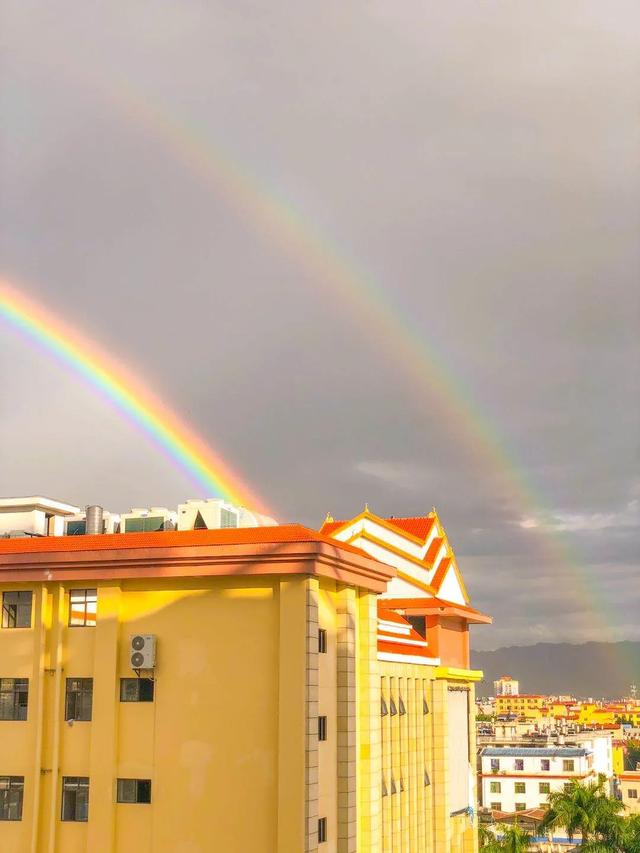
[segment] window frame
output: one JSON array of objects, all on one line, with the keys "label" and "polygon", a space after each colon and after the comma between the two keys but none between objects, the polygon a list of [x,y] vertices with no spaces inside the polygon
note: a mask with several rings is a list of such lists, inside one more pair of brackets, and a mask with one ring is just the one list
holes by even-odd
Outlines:
[{"label": "window frame", "polygon": [[547,794],[547,795],[551,793],[551,787],[549,782],[539,782],[539,794]]},{"label": "window frame", "polygon": [[328,728],[326,715],[318,715],[318,741],[323,742],[327,740],[327,732]]},{"label": "window frame", "polygon": [[[90,784],[90,777],[70,776],[62,776],[61,801],[61,822],[77,822],[84,823],[88,822],[89,816]],[[72,808],[67,808],[68,804],[67,799],[73,793],[73,799]],[[79,794],[82,793],[86,795],[86,802],[79,801]],[[65,816],[72,810],[74,817]]]},{"label": "window frame", "polygon": [[[85,678],[67,677],[65,687],[65,721],[70,722],[92,722],[93,693],[93,677]],[[79,706],[82,713],[89,716],[77,716]],[[73,707],[74,715],[72,716],[70,712],[70,706],[73,701]],[[74,682],[78,687],[73,687]],[[88,703],[88,712],[86,707]]]},{"label": "window frame", "polygon": [[[29,692],[29,678],[22,678],[4,677],[0,679],[0,722],[26,722],[28,718]],[[4,716],[3,712],[4,704],[1,696],[6,694],[12,697],[9,701],[9,705],[12,710],[12,716]],[[24,716],[21,715],[20,709],[24,708]],[[21,702],[22,696],[26,696],[26,700]]]},{"label": "window frame", "polygon": [[[154,515],[152,516],[130,517],[124,519],[124,529],[122,532],[129,534],[155,532],[160,532],[165,531],[168,519],[163,516]],[[160,526],[146,526],[152,522],[155,523],[160,522]],[[131,525],[136,528],[138,529],[131,529]]]},{"label": "window frame", "polygon": [[[11,776],[0,776],[0,822],[18,822],[22,821],[24,798],[24,776]],[[18,793],[17,802],[12,802],[11,794],[14,790]],[[17,806],[17,816],[10,817],[12,808]]]},{"label": "window frame", "polygon": [[[5,590],[2,594],[2,620],[1,625],[2,629],[10,630],[29,629],[32,627],[33,615],[33,590]],[[19,618],[21,613],[28,608],[28,621],[25,620],[23,615],[22,619]],[[20,596],[29,596],[28,605],[21,602]],[[17,596],[17,600],[14,602],[7,603],[7,599],[12,596]],[[15,608],[15,612],[11,614],[9,608]],[[16,624],[9,624],[12,620]]]},{"label": "window frame", "polygon": [[516,781],[514,784],[514,794],[526,794],[526,782]]},{"label": "window frame", "polygon": [[541,759],[541,771],[546,772],[550,771],[550,759]]},{"label": "window frame", "polygon": [[[130,804],[134,805],[143,804],[149,805],[152,801],[152,779],[124,778],[118,778],[116,781],[116,802],[119,804]],[[124,798],[125,786],[126,783],[133,783],[134,795],[134,799],[128,798]],[[148,792],[145,796],[149,798],[141,798],[140,793],[141,789]]]},{"label": "window frame", "polygon": [[489,793],[502,793],[501,788],[501,781],[491,780],[490,783],[490,789]]},{"label": "window frame", "polygon": [[327,817],[322,817],[318,819],[318,843],[325,843],[327,840]]},{"label": "window frame", "polygon": [[318,650],[319,654],[327,654],[327,630],[323,628],[319,628],[318,633]]},{"label": "window frame", "polygon": [[[97,588],[68,589],[68,603],[69,607],[68,618],[68,627],[73,628],[96,627],[97,621],[97,607],[98,601]],[[74,615],[73,606],[74,604],[78,605],[82,604],[82,621],[73,621],[79,618]],[[95,603],[95,611],[91,612],[88,606]],[[82,598],[78,597],[82,593]],[[76,595],[75,602],[73,596]]]},{"label": "window frame", "polygon": [[517,772],[523,772],[524,770],[524,759],[520,758],[516,758],[514,761],[514,770]]},{"label": "window frame", "polygon": [[[153,703],[155,700],[155,679],[151,678],[135,677],[126,677],[120,678],[120,695],[119,702],[129,704],[136,704],[140,703],[145,704]],[[126,698],[126,689],[125,685],[133,683],[138,687],[136,694],[137,698]],[[150,692],[150,697],[143,697],[143,687]]]},{"label": "window frame", "polygon": [[572,759],[563,759],[563,772],[575,772],[575,761]]}]

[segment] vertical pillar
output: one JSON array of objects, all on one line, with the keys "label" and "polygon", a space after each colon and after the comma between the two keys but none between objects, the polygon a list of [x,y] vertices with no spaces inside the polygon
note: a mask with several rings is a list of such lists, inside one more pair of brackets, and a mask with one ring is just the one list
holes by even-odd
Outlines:
[{"label": "vertical pillar", "polygon": [[306,633],[305,648],[306,662],[305,695],[306,738],[305,749],[305,825],[306,829],[305,852],[310,853],[318,850],[319,786],[318,772],[319,768],[318,740],[319,688],[319,583],[317,579],[307,579],[306,584]]},{"label": "vertical pillar", "polygon": [[437,680],[433,682],[432,721],[432,753],[433,775],[432,783],[433,799],[433,825],[434,851],[449,850],[451,846],[451,825],[449,809],[448,778],[448,689],[447,680]]},{"label": "vertical pillar", "polygon": [[42,583],[35,593],[35,615],[33,633],[32,668],[30,684],[29,709],[32,724],[34,728],[33,745],[34,762],[32,770],[33,776],[31,782],[32,791],[30,853],[36,853],[38,846],[38,837],[40,817],[41,772],[42,770],[45,704],[45,677],[48,627],[49,629],[50,603],[49,590]]},{"label": "vertical pillar", "polygon": [[[279,686],[278,709],[278,792],[277,853],[308,852],[317,850],[317,833],[315,847],[310,845],[308,832],[312,819],[307,810],[314,805],[308,801],[306,773],[313,765],[313,743],[308,731],[307,685],[310,677],[307,671],[307,638],[311,629],[308,614],[309,610],[307,580],[301,577],[280,580],[279,589]],[[317,773],[317,747],[315,768]],[[317,831],[317,813],[315,819]]]},{"label": "vertical pillar", "polygon": [[478,853],[479,844],[478,839],[478,817],[477,812],[478,806],[477,775],[476,769],[477,763],[477,753],[475,707],[475,687],[474,683],[469,683],[469,696],[468,700],[469,720],[468,724],[469,738],[469,759],[471,767],[472,789],[472,798],[471,805],[474,811],[474,816],[472,824],[465,833],[464,853]]},{"label": "vertical pillar", "polygon": [[357,756],[356,751],[356,676],[355,657],[356,635],[356,592],[353,587],[340,586],[337,593],[337,674],[338,802],[338,853],[355,853],[357,844],[356,771]]},{"label": "vertical pillar", "polygon": [[63,702],[63,690],[62,686],[64,659],[65,609],[65,588],[59,583],[52,594],[50,643],[47,655],[48,659],[47,676],[44,699],[43,752],[43,761],[40,802],[40,820],[38,829],[41,841],[37,848],[50,853],[55,853],[58,821],[58,812],[60,785],[60,748]]},{"label": "vertical pillar", "polygon": [[110,853],[114,850],[115,828],[115,792],[117,740],[117,718],[118,714],[117,685],[121,590],[119,586],[105,586],[98,590],[99,607],[95,632],[93,697],[89,767],[90,789],[87,849],[95,853]]},{"label": "vertical pillar", "polygon": [[[377,596],[369,591],[361,590],[358,597],[358,642],[357,646],[358,666],[357,678],[358,688],[358,754],[357,771],[358,793],[358,850],[362,853],[383,853],[383,820],[382,775],[383,769],[381,703],[381,679],[377,655]],[[391,776],[387,773],[386,780],[389,786]],[[389,797],[384,797],[384,803],[389,803]]]}]

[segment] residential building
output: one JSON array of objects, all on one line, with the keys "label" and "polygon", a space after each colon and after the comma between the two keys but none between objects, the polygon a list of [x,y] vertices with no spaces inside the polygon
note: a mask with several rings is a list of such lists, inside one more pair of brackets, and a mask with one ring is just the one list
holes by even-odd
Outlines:
[{"label": "residential building", "polygon": [[[382,519],[367,511],[346,522],[327,521],[319,533],[297,525],[209,528],[205,513],[189,509],[194,529],[180,529],[182,512],[127,513],[121,519],[164,517],[161,530],[142,523],[136,532],[59,535],[78,508],[63,503],[36,535],[0,539],[0,591],[3,616],[0,635],[0,847],[9,851],[92,853],[203,853],[214,848],[230,853],[352,853],[472,853],[476,852],[474,686],[482,674],[469,669],[469,625],[490,621],[470,605],[453,551],[435,512],[419,518]],[[28,513],[56,511],[38,499]],[[104,530],[92,510],[86,526]]]},{"label": "residential building", "polygon": [[625,807],[625,814],[640,814],[640,770],[636,771],[626,771],[618,775],[617,785],[618,791],[618,795]]},{"label": "residential building", "polygon": [[519,682],[513,679],[509,676],[503,676],[494,682],[494,696],[511,696],[519,694]]},{"label": "residential building", "polygon": [[561,790],[573,780],[583,781],[597,778],[596,762],[593,749],[585,746],[572,746],[531,747],[527,746],[507,747],[488,747],[481,750],[482,805],[486,808],[507,813],[547,807],[547,798],[550,793]]},{"label": "residential building", "polygon": [[504,694],[502,695],[496,695],[495,710],[497,716],[503,716],[514,715],[532,718],[540,718],[542,715],[542,710],[545,705],[546,696],[531,694]]}]

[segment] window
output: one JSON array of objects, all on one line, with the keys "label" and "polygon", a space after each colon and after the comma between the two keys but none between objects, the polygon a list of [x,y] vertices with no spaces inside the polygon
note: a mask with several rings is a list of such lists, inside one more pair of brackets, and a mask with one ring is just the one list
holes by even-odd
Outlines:
[{"label": "window", "polygon": [[550,783],[544,782],[540,783],[539,784],[539,793],[542,794],[549,794],[550,792]]},{"label": "window", "polygon": [[93,678],[82,678],[80,679],[67,679],[66,686],[65,720],[70,721],[90,721],[92,717]]},{"label": "window", "polygon": [[0,681],[0,721],[23,721],[27,720],[28,707],[28,687],[29,683],[28,679],[1,678]]},{"label": "window", "polygon": [[524,811],[526,808],[526,803],[517,802],[516,804],[515,802],[515,810],[516,812],[520,811]]},{"label": "window", "polygon": [[120,702],[153,702],[154,698],[154,680],[147,678],[122,678],[120,681]]},{"label": "window", "polygon": [[77,590],[70,590],[69,597],[70,601],[69,608],[69,626],[76,627],[93,627],[96,625],[97,603],[97,589],[79,589]]},{"label": "window", "polygon": [[548,759],[542,759],[541,762],[541,770],[544,771],[549,771],[550,769],[550,760]]},{"label": "window", "polygon": [[22,817],[24,782],[24,777],[20,776],[5,776],[0,778],[0,821],[20,821]]},{"label": "window", "polygon": [[516,782],[514,788],[515,793],[518,794],[522,794],[526,793],[526,783],[522,782]]},{"label": "window", "polygon": [[221,528],[238,528],[238,517],[236,513],[228,509],[222,508],[220,518]]},{"label": "window", "polygon": [[492,781],[491,783],[490,781],[490,793],[501,793],[501,783],[496,781]]},{"label": "window", "polygon": [[550,808],[550,804],[547,802],[543,802],[539,803],[539,808],[544,811],[548,811]]},{"label": "window", "polygon": [[572,783],[568,782],[566,783],[564,783],[563,788],[565,792],[571,791],[572,787]]},{"label": "window", "polygon": [[319,653],[326,654],[327,652],[327,633],[326,629],[319,629],[318,636],[318,649]]},{"label": "window", "polygon": [[574,764],[575,764],[573,760],[564,760],[563,763],[563,771],[568,772],[573,772],[574,770]]},{"label": "window", "polygon": [[638,799],[638,790],[636,789],[631,789],[631,788],[627,790],[627,795],[629,799]]},{"label": "window", "polygon": [[514,765],[514,769],[517,771],[523,771],[524,769],[524,759],[515,759]]},{"label": "window", "polygon": [[491,772],[495,772],[499,771],[500,767],[500,760],[498,759],[491,759]]},{"label": "window", "polygon": [[2,620],[2,628],[31,628],[32,601],[32,591],[11,591],[3,593]]},{"label": "window", "polygon": [[496,811],[502,811],[502,806],[501,802],[492,802],[490,808],[491,806],[491,810]]},{"label": "window", "polygon": [[145,532],[152,532],[164,530],[166,520],[162,517],[153,517],[125,518],[124,533]]},{"label": "window", "polygon": [[84,822],[88,821],[89,794],[89,777],[63,777],[62,784],[62,812],[61,817],[62,821]]},{"label": "window", "polygon": [[327,821],[326,817],[323,817],[318,820],[318,843],[322,843],[327,841]]},{"label": "window", "polygon": [[151,803],[151,780],[139,779],[117,779],[117,803],[124,803],[147,804]]},{"label": "window", "polygon": [[318,741],[326,741],[327,737],[327,716],[318,716]]},{"label": "window", "polygon": [[67,522],[66,529],[66,534],[70,536],[73,535],[85,535],[86,531],[86,520],[76,520]]}]

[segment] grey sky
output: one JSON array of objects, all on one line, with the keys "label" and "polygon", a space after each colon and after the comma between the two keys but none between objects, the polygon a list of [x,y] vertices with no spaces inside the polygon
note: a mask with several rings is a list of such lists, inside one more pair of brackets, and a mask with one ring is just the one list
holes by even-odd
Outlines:
[{"label": "grey sky", "polygon": [[[474,631],[480,648],[539,639],[640,639],[640,471],[638,465],[640,321],[639,164],[640,10],[635,2],[350,2],[161,2],[0,0],[0,269],[125,360],[220,450],[272,504],[279,518],[317,526],[327,512],[351,516],[367,501],[378,513],[417,514],[437,505],[476,604],[494,614],[495,626]],[[81,504],[98,500],[116,511],[133,505],[174,504],[197,491],[83,383],[0,326],[0,494],[44,493]],[[252,221],[132,104],[137,98],[197,136],[211,153],[223,148],[382,291],[476,399],[533,486],[537,507],[526,506],[505,489],[504,474],[467,451],[440,407],[397,363],[393,338],[380,340],[325,279]]]}]

